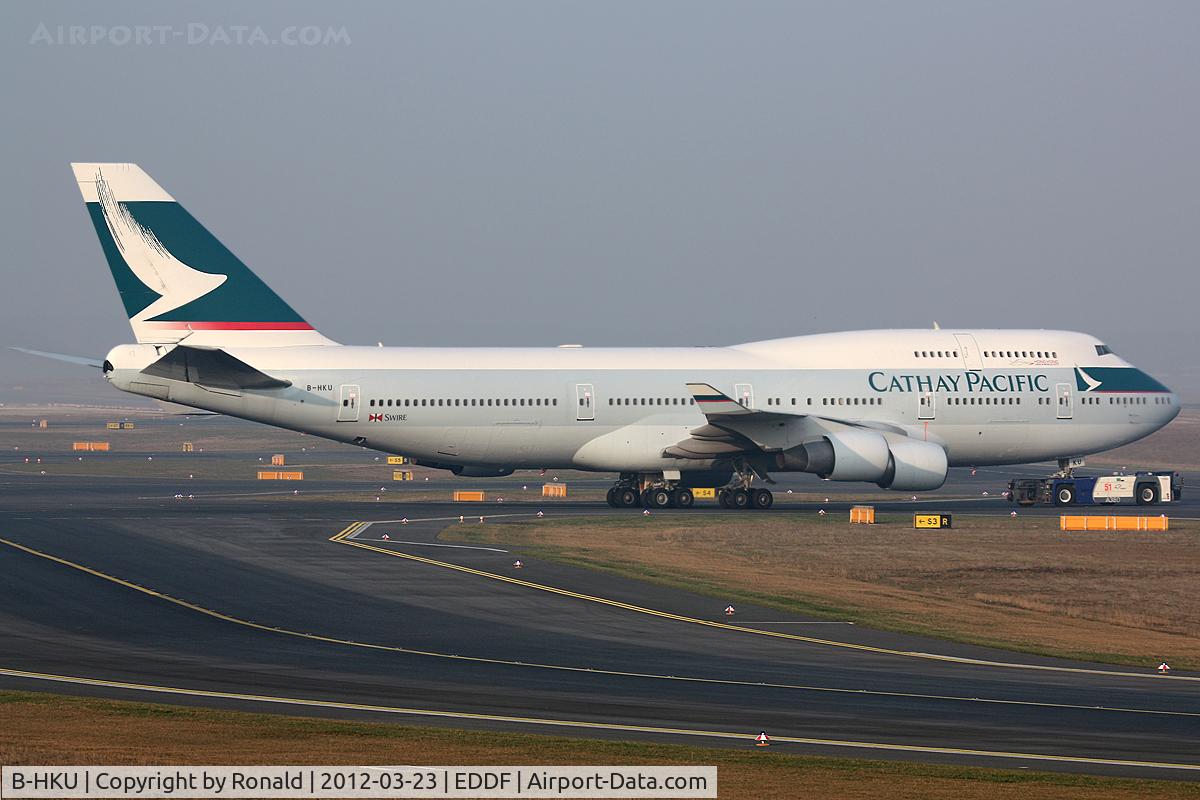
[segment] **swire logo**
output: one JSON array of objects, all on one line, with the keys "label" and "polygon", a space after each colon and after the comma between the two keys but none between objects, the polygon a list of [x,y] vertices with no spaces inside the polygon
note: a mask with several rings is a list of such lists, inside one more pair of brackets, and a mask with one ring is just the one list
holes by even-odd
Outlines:
[{"label": "swire logo", "polygon": [[368,421],[371,422],[382,422],[384,418],[383,414],[369,414]]}]

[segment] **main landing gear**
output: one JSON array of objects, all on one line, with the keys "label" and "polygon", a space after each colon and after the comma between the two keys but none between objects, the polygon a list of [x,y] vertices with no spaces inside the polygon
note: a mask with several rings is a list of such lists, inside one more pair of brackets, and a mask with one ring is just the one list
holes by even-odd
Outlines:
[{"label": "main landing gear", "polygon": [[[694,496],[691,489],[665,479],[659,474],[646,474],[624,473],[615,485],[608,490],[606,498],[608,504],[615,508],[627,508],[642,507],[649,509],[674,508],[688,508],[694,505]],[[766,510],[773,506],[773,493],[767,489],[751,487],[754,472],[747,468],[738,472],[732,484],[720,489],[716,495],[722,508]]]},{"label": "main landing gear", "polygon": [[750,509],[765,510],[770,508],[773,504],[773,495],[771,491],[761,488],[745,488],[741,487],[731,488],[726,487],[718,491],[718,502],[723,508],[732,509]]},{"label": "main landing gear", "polygon": [[648,508],[690,508],[694,503],[694,496],[690,488],[666,481],[660,476],[646,477],[623,473],[617,484],[608,490],[606,499],[609,505],[615,508],[643,507]]},{"label": "main landing gear", "polygon": [[[723,508],[741,510],[745,509],[766,510],[773,506],[773,493],[767,489],[751,487],[752,482],[757,473],[749,463],[739,460],[734,463],[735,473],[730,485],[718,490],[718,501]],[[770,480],[764,472],[761,477],[769,482]]]}]

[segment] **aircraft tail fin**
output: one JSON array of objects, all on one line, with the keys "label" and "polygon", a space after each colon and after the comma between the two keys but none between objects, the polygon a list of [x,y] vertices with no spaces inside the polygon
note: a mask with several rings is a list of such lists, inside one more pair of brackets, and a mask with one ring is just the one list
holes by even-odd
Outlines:
[{"label": "aircraft tail fin", "polygon": [[192,346],[273,346],[334,344],[311,326],[136,164],[110,163],[72,163],[74,173],[138,343],[167,344],[185,340]]}]

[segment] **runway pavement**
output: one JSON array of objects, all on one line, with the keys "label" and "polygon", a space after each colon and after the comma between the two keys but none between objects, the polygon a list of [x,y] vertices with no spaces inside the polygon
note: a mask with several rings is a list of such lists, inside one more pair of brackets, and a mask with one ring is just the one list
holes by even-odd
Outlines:
[{"label": "runway pavement", "polygon": [[[191,500],[177,500],[178,481],[57,477],[0,473],[0,686],[284,712],[446,725],[746,746],[765,729],[783,751],[1200,779],[1200,681],[1193,675],[1158,676],[1143,670],[1062,661],[883,632],[740,605],[732,620],[713,598],[541,561],[495,548],[447,547],[435,535],[465,510],[451,502],[370,503],[254,495],[245,482],[206,482]],[[959,473],[937,503],[961,513],[1008,511],[986,488],[1000,479]],[[514,494],[507,506],[488,504],[489,525],[537,511]],[[600,503],[557,502],[546,509],[551,515],[619,514]],[[836,486],[829,507],[853,502],[845,487]],[[745,514],[711,509],[655,513]],[[338,490],[305,482],[304,493]],[[1186,504],[1171,512],[1196,516]],[[519,493],[518,482],[495,484]]]}]

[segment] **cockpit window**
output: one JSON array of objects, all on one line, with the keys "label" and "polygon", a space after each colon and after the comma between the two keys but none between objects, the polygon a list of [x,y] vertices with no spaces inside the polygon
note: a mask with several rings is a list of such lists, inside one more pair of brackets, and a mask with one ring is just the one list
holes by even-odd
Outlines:
[{"label": "cockpit window", "polygon": [[1107,345],[1101,344],[1096,344],[1095,347],[1097,354],[1101,356],[1106,355],[1114,353]]}]

